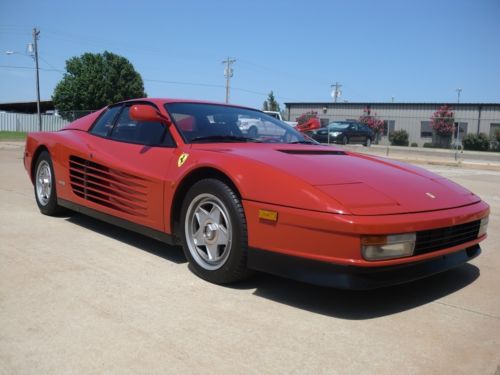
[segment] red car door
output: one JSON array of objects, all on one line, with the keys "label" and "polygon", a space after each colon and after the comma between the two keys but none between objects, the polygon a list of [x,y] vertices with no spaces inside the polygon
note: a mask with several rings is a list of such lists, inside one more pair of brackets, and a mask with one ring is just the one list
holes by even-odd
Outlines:
[{"label": "red car door", "polygon": [[145,226],[164,232],[165,203],[164,198],[164,187],[176,148],[170,134],[163,124],[138,122],[129,118],[129,109],[132,104],[123,107],[117,116],[114,127],[108,130],[105,136],[92,132],[82,134],[86,148],[83,152],[69,155],[69,176],[73,193],[79,198],[79,203],[102,212]]}]

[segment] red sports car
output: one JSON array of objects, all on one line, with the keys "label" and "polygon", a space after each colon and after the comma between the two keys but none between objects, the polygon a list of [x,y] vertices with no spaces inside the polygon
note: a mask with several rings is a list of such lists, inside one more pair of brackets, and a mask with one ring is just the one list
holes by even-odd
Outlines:
[{"label": "red sports car", "polygon": [[[36,201],[42,214],[55,215],[65,207],[172,244],[182,244],[186,256],[197,275],[211,282],[223,284],[243,279],[255,269],[318,284],[353,289],[367,289],[414,280],[463,264],[480,253],[479,243],[486,238],[489,208],[479,197],[453,182],[420,168],[379,158],[347,152],[335,147],[321,146],[287,125],[260,111],[244,107],[175,99],[138,99],[112,105],[76,121],[57,132],[29,134],[23,161],[33,183]],[[265,123],[269,133],[248,134],[241,129],[249,120]]]}]

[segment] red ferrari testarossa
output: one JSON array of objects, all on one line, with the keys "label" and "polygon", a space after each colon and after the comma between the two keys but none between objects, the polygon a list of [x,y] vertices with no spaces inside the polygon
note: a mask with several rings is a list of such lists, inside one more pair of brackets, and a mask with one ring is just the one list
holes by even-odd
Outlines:
[{"label": "red ferrari testarossa", "polygon": [[[352,289],[367,289],[410,281],[458,266],[480,254],[479,242],[486,238],[489,206],[473,193],[446,179],[420,168],[384,159],[344,151],[338,148],[319,145],[287,125],[260,111],[244,107],[186,100],[164,99],[138,99],[112,105],[73,122],[60,131],[28,134],[24,157],[25,167],[33,183],[36,201],[42,214],[53,215],[67,208],[172,244],[182,244],[186,256],[196,274],[209,281],[222,284],[239,280],[258,270],[319,284]],[[247,130],[249,121],[257,125],[250,134]]]}]

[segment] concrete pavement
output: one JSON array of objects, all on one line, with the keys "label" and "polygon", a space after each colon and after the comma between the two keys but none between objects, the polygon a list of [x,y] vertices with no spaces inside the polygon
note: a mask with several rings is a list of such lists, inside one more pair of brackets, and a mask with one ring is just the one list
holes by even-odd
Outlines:
[{"label": "concrete pavement", "polygon": [[216,286],[202,281],[190,272],[181,250],[77,214],[55,218],[43,216],[38,212],[30,183],[22,165],[22,147],[0,144],[0,374],[174,373],[239,374],[311,373],[318,374],[496,374],[500,364],[500,189],[500,172],[436,166],[431,169],[473,190],[492,206],[488,239],[483,246],[483,254],[470,264],[443,274],[411,284],[369,292],[350,292],[318,287],[261,274],[246,282],[229,287]]}]

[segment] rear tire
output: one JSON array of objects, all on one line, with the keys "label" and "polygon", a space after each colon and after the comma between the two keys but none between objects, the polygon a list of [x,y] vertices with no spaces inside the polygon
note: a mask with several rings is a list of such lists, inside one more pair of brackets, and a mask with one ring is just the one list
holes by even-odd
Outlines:
[{"label": "rear tire", "polygon": [[57,204],[56,182],[54,170],[50,154],[46,151],[42,151],[36,162],[34,180],[34,188],[35,198],[40,211],[42,214],[50,216],[55,216],[64,212],[64,209]]},{"label": "rear tire", "polygon": [[367,147],[370,147],[372,142],[371,139],[372,138],[367,138],[365,144],[363,144]]},{"label": "rear tire", "polygon": [[251,272],[246,268],[248,250],[246,221],[241,201],[234,191],[226,184],[219,180],[210,178],[201,180],[193,185],[188,192],[183,202],[181,214],[181,233],[183,249],[192,269],[199,277],[216,284],[226,284],[241,280],[249,276]]}]

